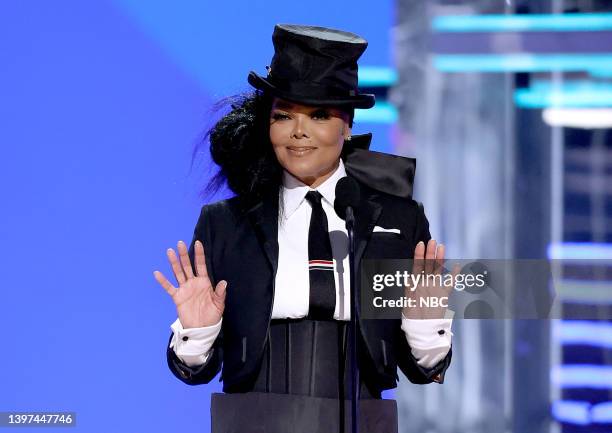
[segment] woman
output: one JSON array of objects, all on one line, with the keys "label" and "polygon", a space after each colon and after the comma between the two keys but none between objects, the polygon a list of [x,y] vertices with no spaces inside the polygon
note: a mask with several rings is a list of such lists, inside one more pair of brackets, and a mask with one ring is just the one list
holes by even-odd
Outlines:
[{"label": "woman", "polygon": [[[266,78],[251,71],[247,80],[258,90],[232,107],[232,111],[221,119],[210,132],[211,154],[221,169],[218,179],[226,180],[236,197],[203,206],[189,250],[183,241],[178,243],[178,257],[171,248],[167,255],[180,288],[174,287],[158,270],[153,274],[176,303],[178,318],[173,324],[167,354],[169,367],[179,379],[191,385],[209,383],[221,369],[224,394],[212,395],[212,431],[327,432],[348,428],[342,418],[348,415],[340,402],[350,397],[347,322],[350,318],[349,270],[345,224],[333,210],[337,180],[349,175],[358,181],[363,199],[356,209],[356,260],[370,258],[425,258],[443,261],[445,248],[431,239],[423,209],[410,198],[414,160],[366,151],[370,136],[351,137],[354,108],[372,108],[375,96],[357,93],[357,62],[368,42],[353,33],[321,27],[282,24],[275,26],[273,37],[275,53]],[[360,320],[358,363],[360,370],[360,432],[398,431],[395,400],[381,400],[381,391],[396,387],[398,366],[413,383],[442,383],[451,358],[451,320],[442,318],[422,321],[425,311],[407,310],[401,320]]]}]

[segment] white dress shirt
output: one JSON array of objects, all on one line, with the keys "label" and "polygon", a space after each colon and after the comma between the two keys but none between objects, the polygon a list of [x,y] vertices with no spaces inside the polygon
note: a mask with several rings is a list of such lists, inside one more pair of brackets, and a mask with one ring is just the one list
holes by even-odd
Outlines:
[{"label": "white dress shirt", "polygon": [[[282,192],[279,197],[279,206],[283,206],[284,211],[283,218],[279,217],[278,234],[279,251],[277,272],[275,279],[275,294],[273,302],[272,318],[300,318],[308,315],[309,305],[309,279],[308,256],[308,233],[312,208],[305,198],[306,193],[312,189],[284,170]],[[348,239],[344,221],[338,217],[333,207],[337,180],[347,175],[341,158],[338,167],[332,175],[316,188],[323,196],[321,202],[327,218],[334,263],[336,290],[336,304],[334,315],[335,320],[350,320],[350,279],[348,249]],[[452,318],[419,320],[402,317],[401,328],[404,332],[413,354],[419,365],[430,369],[446,356],[451,346],[451,333]],[[204,363],[221,328],[222,318],[217,324],[206,327],[184,329],[178,319],[170,326],[174,333],[170,346],[181,360],[190,366],[196,366]],[[438,334],[439,329],[445,331],[442,335]],[[231,291],[231,284],[226,288]]]}]

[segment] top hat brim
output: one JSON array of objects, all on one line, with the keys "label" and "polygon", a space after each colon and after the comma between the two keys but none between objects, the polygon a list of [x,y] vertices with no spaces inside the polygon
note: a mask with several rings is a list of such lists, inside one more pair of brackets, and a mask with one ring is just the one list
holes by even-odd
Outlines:
[{"label": "top hat brim", "polygon": [[375,102],[375,95],[371,94],[358,94],[354,96],[336,96],[328,95],[323,98],[319,98],[307,95],[299,95],[279,88],[254,71],[250,71],[248,78],[248,82],[254,87],[270,94],[274,96],[294,102],[309,105],[322,105],[331,106],[335,105],[348,106],[355,108],[367,109],[373,107]]}]

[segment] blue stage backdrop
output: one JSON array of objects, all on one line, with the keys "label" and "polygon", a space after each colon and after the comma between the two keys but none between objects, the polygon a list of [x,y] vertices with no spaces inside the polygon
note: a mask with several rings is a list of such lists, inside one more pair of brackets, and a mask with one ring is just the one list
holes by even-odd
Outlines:
[{"label": "blue stage backdrop", "polygon": [[[371,66],[391,66],[390,36],[393,17],[391,2],[313,0],[308,2],[267,1],[84,1],[3,1],[0,16],[0,84],[2,219],[2,293],[0,324],[5,336],[1,350],[0,387],[0,411],[77,411],[77,432],[144,432],[209,431],[209,397],[221,384],[191,387],[174,378],[166,365],[165,350],[176,313],[171,299],[152,277],[154,269],[172,275],[164,251],[179,240],[190,241],[202,203],[196,194],[209,175],[201,165],[190,171],[191,147],[209,121],[210,103],[224,95],[250,89],[245,79],[251,68],[263,73],[273,53],[271,34],[276,22],[295,22],[344,28],[363,35],[371,42],[361,64]],[[389,141],[389,127],[361,124],[355,132],[378,131],[376,140]]]}]

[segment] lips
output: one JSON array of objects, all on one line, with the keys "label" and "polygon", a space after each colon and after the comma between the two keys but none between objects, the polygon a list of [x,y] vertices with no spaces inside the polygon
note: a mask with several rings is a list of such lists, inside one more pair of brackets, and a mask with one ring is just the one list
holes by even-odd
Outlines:
[{"label": "lips", "polygon": [[290,152],[292,154],[299,156],[311,153],[312,151],[316,149],[316,147],[308,146],[288,146],[287,148]]}]

